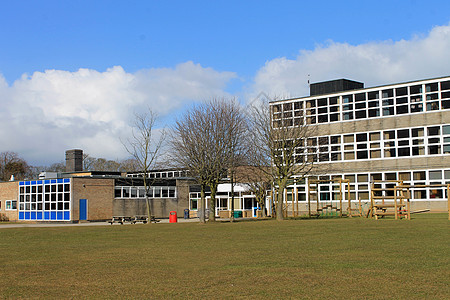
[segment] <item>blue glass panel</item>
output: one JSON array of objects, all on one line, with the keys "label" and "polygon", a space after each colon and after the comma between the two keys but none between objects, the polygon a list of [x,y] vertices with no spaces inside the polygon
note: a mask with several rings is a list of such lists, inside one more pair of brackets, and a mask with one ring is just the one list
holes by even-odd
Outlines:
[{"label": "blue glass panel", "polygon": [[53,210],[50,214],[50,219],[52,220],[56,220],[56,212],[54,211]]},{"label": "blue glass panel", "polygon": [[31,212],[30,215],[30,219],[32,220],[36,220],[36,212]]},{"label": "blue glass panel", "polygon": [[36,181],[31,181],[31,185],[35,185],[36,183]]},{"label": "blue glass panel", "polygon": [[19,185],[22,186],[24,185],[24,182],[19,182]]},{"label": "blue glass panel", "polygon": [[44,183],[46,184],[50,184],[50,180],[45,180]]},{"label": "blue glass panel", "polygon": [[49,220],[50,218],[50,212],[46,211],[44,213],[44,220]]},{"label": "blue glass panel", "polygon": [[70,178],[66,178],[65,180],[64,178],[64,183],[70,183]]},{"label": "blue glass panel", "polygon": [[52,183],[56,183],[56,179],[52,179],[51,182]]},{"label": "blue glass panel", "polygon": [[19,212],[19,220],[24,220],[24,212]]},{"label": "blue glass panel", "polygon": [[63,220],[63,212],[62,211],[58,211],[57,214],[57,220]]},{"label": "blue glass panel", "polygon": [[37,181],[37,184],[42,184],[42,180],[38,180],[40,181]]},{"label": "blue glass panel", "polygon": [[64,220],[70,220],[70,211],[64,211]]},{"label": "blue glass panel", "polygon": [[41,212],[37,212],[36,220],[37,219],[38,220],[42,220],[43,218],[43,213]]},{"label": "blue glass panel", "polygon": [[30,220],[30,212],[25,212],[25,220]]},{"label": "blue glass panel", "polygon": [[24,183],[26,184],[24,185],[30,185],[30,182],[28,181]]}]

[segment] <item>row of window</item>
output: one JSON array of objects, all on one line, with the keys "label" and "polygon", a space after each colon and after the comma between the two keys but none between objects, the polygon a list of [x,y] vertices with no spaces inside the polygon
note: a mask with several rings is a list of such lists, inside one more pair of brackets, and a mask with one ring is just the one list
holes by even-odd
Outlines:
[{"label": "row of window", "polygon": [[450,109],[450,81],[444,81],[425,84],[415,85],[381,90],[361,92],[358,93],[313,99],[301,99],[295,100],[281,104],[276,103],[272,105],[273,120],[273,124],[275,128],[283,126],[297,126],[305,123],[310,124],[324,123],[351,120],[416,113],[447,109]]},{"label": "row of window", "polygon": [[[115,198],[145,198],[146,192],[145,187],[141,186],[136,187],[124,186],[115,186]],[[176,187],[172,186],[153,186],[149,188],[148,198],[176,198],[177,194]]]},{"label": "row of window", "polygon": [[450,125],[438,125],[425,127],[407,128],[370,132],[366,132],[308,138],[304,147],[296,149],[296,161],[300,163],[306,159],[311,162],[327,162],[352,160],[377,159],[431,155],[450,154]]},{"label": "row of window", "polygon": [[[176,170],[174,171],[160,171],[150,172],[148,175],[149,178],[170,178],[187,177],[187,171],[181,170]],[[131,173],[126,175],[128,176],[126,177],[141,177],[144,175],[141,173]]]},{"label": "row of window", "polygon": [[[250,192],[235,192],[235,204],[236,202],[235,209],[236,211],[243,210],[249,210],[254,208],[258,206],[257,202],[254,195]],[[231,193],[226,192],[221,195],[216,195],[216,210],[229,210],[229,206],[231,206]],[[189,193],[190,210],[198,210],[198,202],[200,201],[201,197],[200,193],[194,192]],[[209,199],[210,197],[210,192],[207,192],[205,196]],[[208,207],[209,202],[207,200],[206,206]]]},{"label": "row of window", "polygon": [[[69,211],[71,207],[70,200],[71,200],[70,185],[70,179],[66,178],[67,179],[61,179],[43,180],[19,182],[19,211],[41,212],[46,211]],[[37,219],[41,219],[45,217],[45,215],[38,214],[42,217]],[[28,215],[23,215],[26,220]],[[52,215],[49,215],[50,221]]]},{"label": "row of window", "polygon": [[[392,181],[401,180],[404,184],[415,185],[445,185],[450,184],[450,169],[448,170],[409,171],[393,172],[371,173],[345,174],[341,175],[310,176],[306,181],[294,183],[287,190],[287,202],[297,201],[301,202],[307,201],[308,194],[307,187],[310,179],[331,180],[328,182],[322,182],[318,184],[317,188],[311,185],[314,201],[316,193],[319,193],[319,201],[339,200],[341,195],[339,191],[341,185],[337,182],[332,182],[333,179],[347,179],[350,181],[349,185],[342,183],[342,196],[343,200],[348,199],[348,185],[350,188],[350,200],[370,200],[371,183],[375,183],[375,188],[386,188],[393,187],[394,183],[385,182],[381,183],[374,181]],[[430,200],[447,199],[447,187],[432,187],[426,188],[418,187],[416,188],[411,188],[411,194],[412,200]],[[297,192],[297,200],[295,197],[295,192]]]}]

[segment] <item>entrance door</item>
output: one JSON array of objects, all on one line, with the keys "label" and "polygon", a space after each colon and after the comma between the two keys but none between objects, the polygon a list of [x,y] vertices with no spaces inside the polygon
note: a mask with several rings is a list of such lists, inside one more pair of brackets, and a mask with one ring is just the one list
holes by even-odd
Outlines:
[{"label": "entrance door", "polygon": [[79,220],[87,220],[87,199],[80,199],[79,202]]}]

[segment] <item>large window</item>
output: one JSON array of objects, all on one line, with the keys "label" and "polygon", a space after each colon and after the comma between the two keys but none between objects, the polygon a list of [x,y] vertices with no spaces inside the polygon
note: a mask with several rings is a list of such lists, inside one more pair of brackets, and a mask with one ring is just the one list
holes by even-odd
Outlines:
[{"label": "large window", "polygon": [[[450,154],[450,124],[433,126],[409,128],[404,128],[380,131],[354,133],[339,135],[313,137],[307,139],[306,150],[308,154],[306,159],[310,162],[331,162],[335,161],[396,158],[430,155]],[[302,153],[305,149],[298,148],[295,152]]]},{"label": "large window", "polygon": [[272,109],[273,123],[275,127],[284,126],[298,126],[306,122],[306,124],[318,124],[334,122],[372,118],[428,112],[440,110],[450,109],[450,81],[442,81],[423,84],[405,85],[394,88],[387,88],[376,90],[367,89],[366,93],[359,91],[352,94],[349,91],[339,94],[332,95],[328,97],[324,95],[320,98],[312,98],[289,100],[272,104]]},{"label": "large window", "polygon": [[51,180],[47,180],[27,181],[19,182],[19,220],[35,220],[58,221],[70,221],[71,199],[71,188],[70,179],[53,179]]},{"label": "large window", "polygon": [[[145,198],[146,191],[144,186],[115,186],[115,198]],[[177,198],[176,187],[172,186],[153,186],[149,188],[148,198]]]}]

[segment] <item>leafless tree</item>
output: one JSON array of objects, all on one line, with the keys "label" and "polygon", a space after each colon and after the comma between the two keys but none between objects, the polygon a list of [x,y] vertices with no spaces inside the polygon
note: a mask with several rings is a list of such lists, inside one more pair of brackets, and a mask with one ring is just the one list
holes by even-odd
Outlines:
[{"label": "leafless tree", "polygon": [[276,214],[277,220],[283,220],[283,195],[289,181],[294,178],[301,179],[313,169],[313,153],[307,153],[307,139],[314,135],[314,128],[306,123],[303,115],[297,116],[293,118],[291,109],[289,114],[284,112],[283,104],[272,106],[272,110],[267,102],[258,101],[249,106],[250,126],[249,130],[253,147],[249,160],[250,160],[252,165],[258,167],[269,175],[274,184],[276,199]]},{"label": "leafless tree", "polygon": [[10,180],[13,174],[15,180],[19,180],[27,178],[31,173],[30,167],[24,159],[20,158],[16,152],[11,152],[8,151],[0,153],[0,180],[6,181]]},{"label": "leafless tree", "polygon": [[149,108],[148,111],[143,113],[136,113],[131,136],[126,142],[122,142],[126,150],[131,156],[134,159],[139,171],[142,175],[144,186],[146,190],[146,205],[148,218],[151,219],[152,213],[149,197],[148,196],[151,186],[151,181],[149,177],[150,171],[154,168],[163,146],[166,136],[166,132],[163,128],[158,136],[155,136],[155,125],[157,118],[156,114]]},{"label": "leafless tree", "polygon": [[218,99],[216,98],[198,105],[185,113],[181,119],[177,121],[173,131],[171,160],[178,166],[189,170],[190,174],[194,176],[201,187],[201,200],[198,207],[198,213],[201,222],[205,222],[205,209],[206,205],[205,196],[205,188],[209,185],[211,192],[211,196],[209,204],[209,221],[215,221],[215,197],[218,185],[226,175],[227,170],[234,159],[233,157],[237,152],[238,145],[234,135],[238,133],[238,127],[236,123],[239,119],[242,112],[237,102],[233,99]]}]

